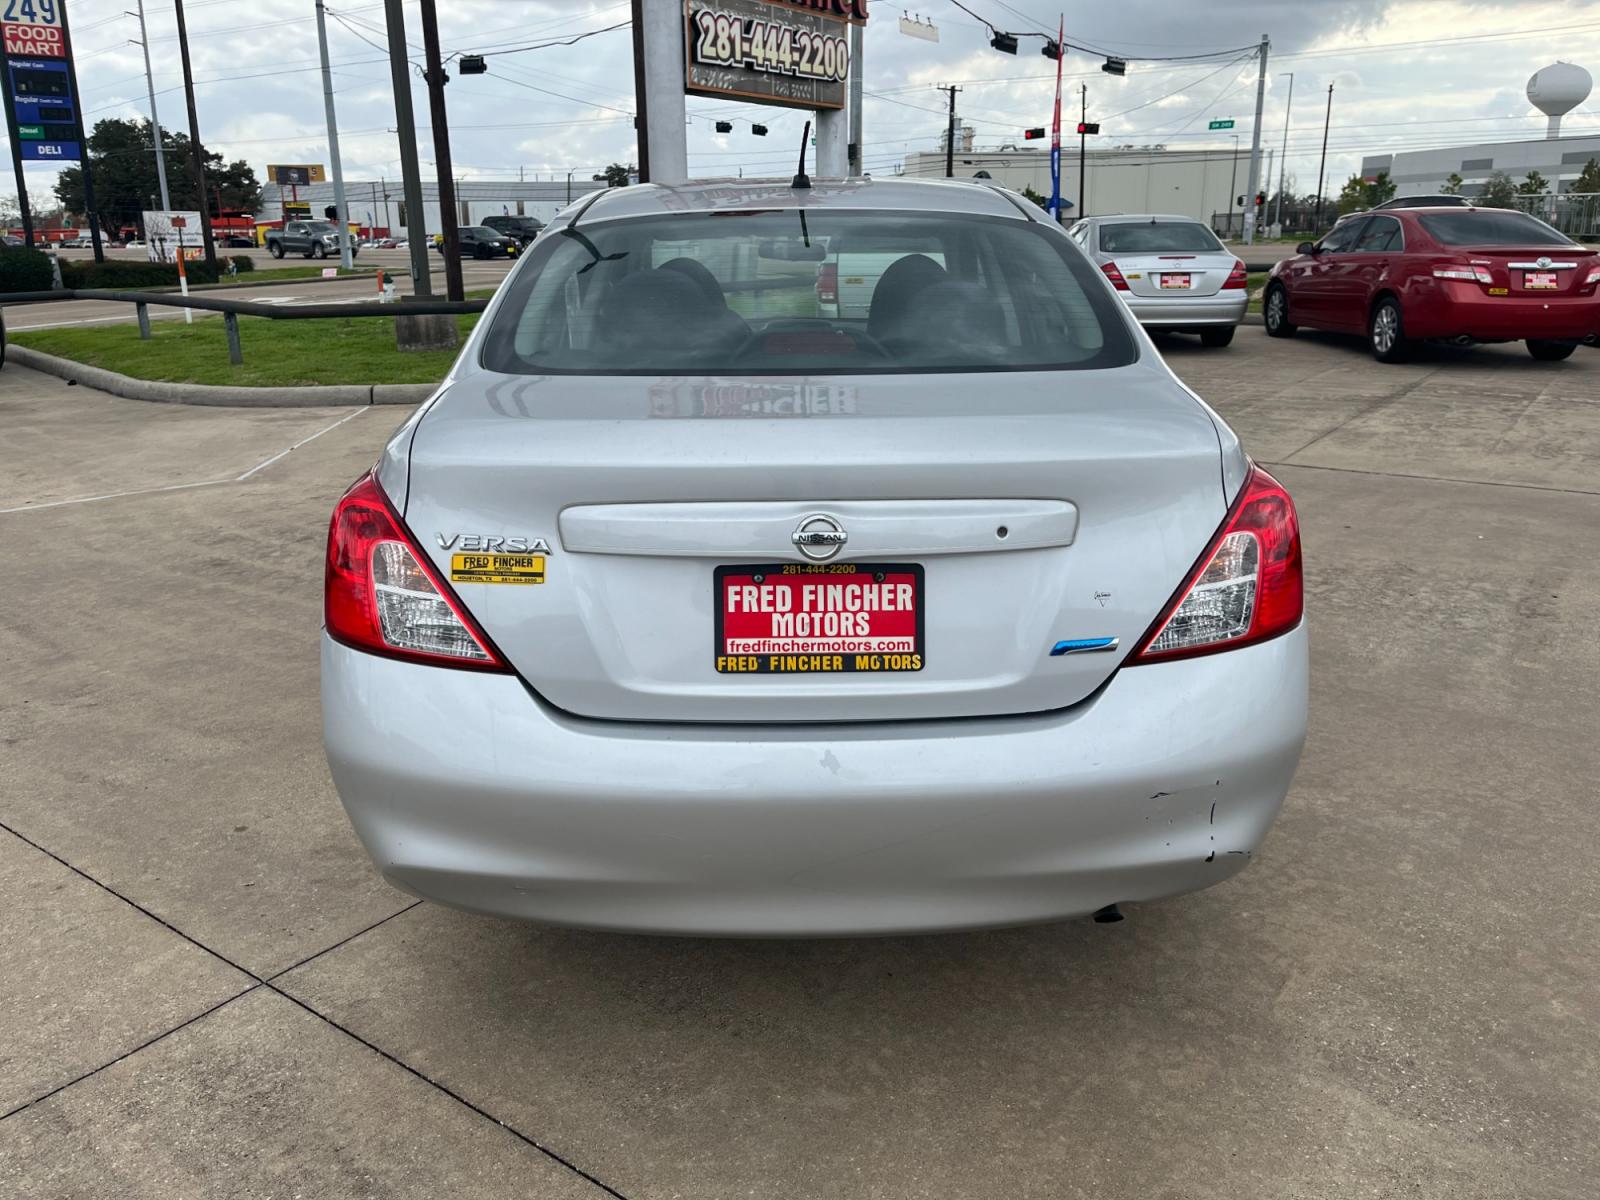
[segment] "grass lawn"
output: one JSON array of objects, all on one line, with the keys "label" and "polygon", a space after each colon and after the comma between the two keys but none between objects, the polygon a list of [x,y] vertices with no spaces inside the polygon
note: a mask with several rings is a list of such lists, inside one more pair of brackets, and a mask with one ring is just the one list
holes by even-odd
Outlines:
[{"label": "grass lawn", "polygon": [[[284,320],[242,317],[239,321],[243,365],[230,365],[223,321],[209,314],[188,326],[180,319],[168,318],[152,322],[152,339],[141,341],[136,324],[18,331],[9,336],[12,343],[145,380],[248,386],[279,386],[437,382],[455,359],[455,351],[401,353],[396,346],[393,317]],[[463,336],[478,320],[477,313],[457,318]]]},{"label": "grass lawn", "polygon": [[1247,312],[1260,315],[1263,310],[1263,291],[1268,276],[1266,272],[1249,273],[1246,280],[1249,298]]},{"label": "grass lawn", "polygon": [[[324,266],[337,264],[322,263],[317,265],[259,268],[230,276],[224,269],[218,282],[224,284],[245,284],[261,281],[292,280],[321,277]],[[376,274],[377,268],[356,267],[352,272],[337,268],[340,277],[356,277]]]}]

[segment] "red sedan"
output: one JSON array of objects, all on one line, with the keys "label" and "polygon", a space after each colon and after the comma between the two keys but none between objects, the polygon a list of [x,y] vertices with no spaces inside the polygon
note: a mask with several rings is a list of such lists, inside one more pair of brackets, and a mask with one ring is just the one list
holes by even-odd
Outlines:
[{"label": "red sedan", "polygon": [[1568,357],[1579,343],[1600,335],[1600,252],[1581,246],[1538,219],[1514,210],[1436,207],[1353,214],[1341,220],[1318,244],[1301,243],[1296,256],[1280,262],[1270,272],[1264,298],[1265,325],[1269,336],[1291,337],[1299,326],[1365,334],[1376,358],[1384,362],[1403,361],[1412,342],[1443,339],[1457,344],[1525,340],[1532,357],[1550,362]]}]

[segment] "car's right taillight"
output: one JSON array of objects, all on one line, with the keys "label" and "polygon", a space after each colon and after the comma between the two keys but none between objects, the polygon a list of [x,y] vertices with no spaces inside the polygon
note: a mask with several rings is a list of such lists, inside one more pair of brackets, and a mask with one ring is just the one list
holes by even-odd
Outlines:
[{"label": "car's right taillight", "polygon": [[818,301],[822,303],[837,303],[838,275],[838,268],[836,263],[825,263],[819,270],[815,288]]},{"label": "car's right taillight", "polygon": [[1116,291],[1129,291],[1129,285],[1117,265],[1113,262],[1102,263],[1102,270]]},{"label": "car's right taillight", "polygon": [[1244,646],[1287,633],[1300,622],[1304,608],[1300,536],[1294,504],[1277,480],[1255,465],[1218,532],[1185,581],[1152,626],[1129,661],[1133,664],[1165,661]]},{"label": "car's right taillight", "polygon": [[330,524],[326,556],[324,613],[327,632],[335,640],[359,650],[409,661],[505,673],[510,669],[432,568],[371,473],[358,480],[337,503]]},{"label": "car's right taillight", "polygon": [[1593,266],[1589,271],[1582,286],[1587,287],[1593,286],[1600,283],[1600,266]]}]

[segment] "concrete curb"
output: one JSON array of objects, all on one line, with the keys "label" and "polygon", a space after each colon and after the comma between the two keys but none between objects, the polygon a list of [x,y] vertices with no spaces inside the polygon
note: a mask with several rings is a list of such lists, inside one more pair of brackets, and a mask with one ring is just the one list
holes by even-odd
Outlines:
[{"label": "concrete curb", "polygon": [[403,384],[267,387],[204,385],[142,380],[55,356],[22,345],[7,345],[7,361],[121,397],[152,402],[227,407],[333,407],[359,405],[396,405],[421,403],[437,391],[437,384]]}]

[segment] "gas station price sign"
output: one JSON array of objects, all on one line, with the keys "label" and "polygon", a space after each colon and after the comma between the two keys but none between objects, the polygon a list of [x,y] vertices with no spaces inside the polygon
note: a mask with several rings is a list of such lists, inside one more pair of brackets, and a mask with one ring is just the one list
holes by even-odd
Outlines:
[{"label": "gas station price sign", "polygon": [[64,26],[64,0],[0,0],[0,38],[3,42],[6,101],[17,152],[22,160],[65,162],[81,160],[71,62]]},{"label": "gas station price sign", "polygon": [[812,6],[797,6],[794,0],[685,0],[686,34],[686,89],[689,93],[811,109],[843,109],[850,62],[848,31],[850,4],[820,2]]}]

